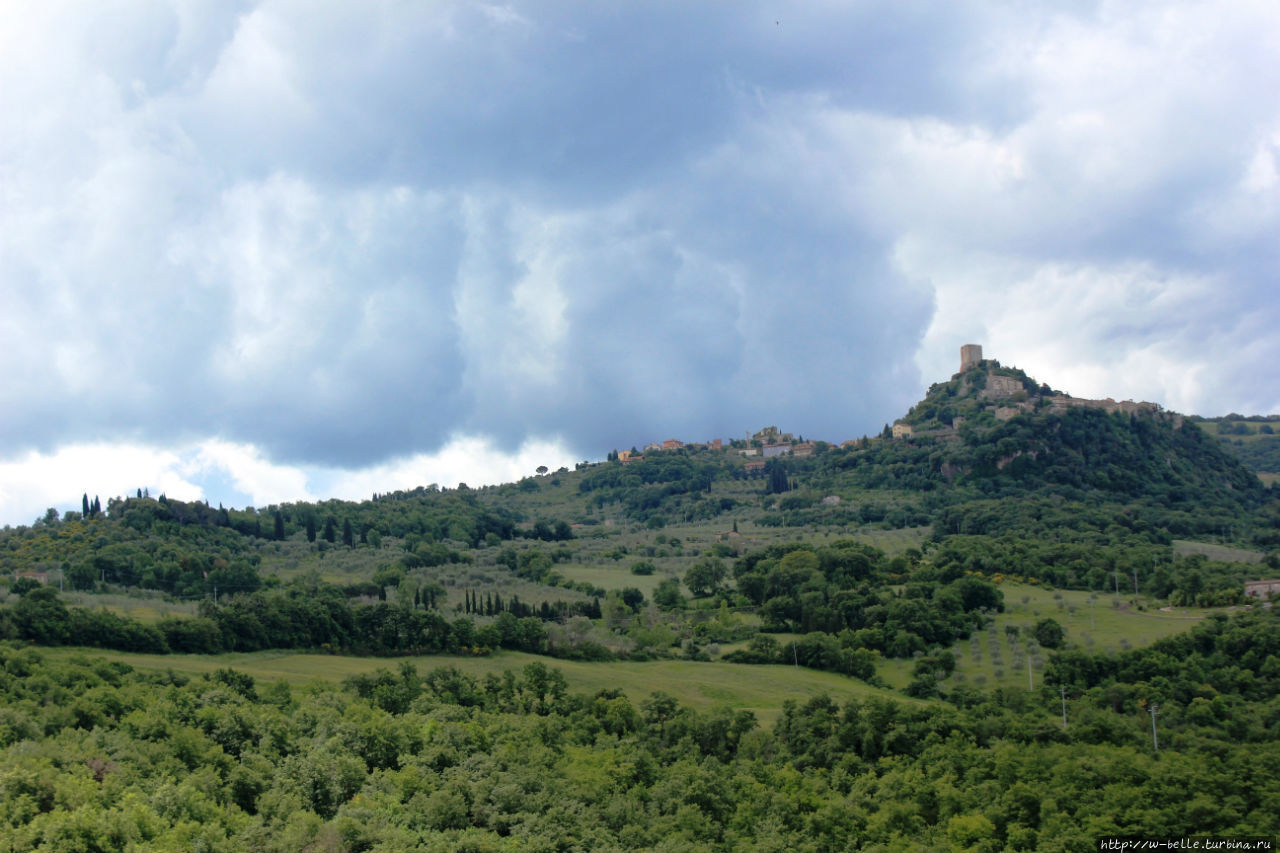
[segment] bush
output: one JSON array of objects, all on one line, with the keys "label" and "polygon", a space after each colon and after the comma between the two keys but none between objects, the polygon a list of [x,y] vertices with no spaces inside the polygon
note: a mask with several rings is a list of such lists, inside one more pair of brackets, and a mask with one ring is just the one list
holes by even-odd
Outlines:
[{"label": "bush", "polygon": [[1059,623],[1049,617],[1038,621],[1032,632],[1034,638],[1042,647],[1054,649],[1061,647],[1065,639],[1065,631]]}]

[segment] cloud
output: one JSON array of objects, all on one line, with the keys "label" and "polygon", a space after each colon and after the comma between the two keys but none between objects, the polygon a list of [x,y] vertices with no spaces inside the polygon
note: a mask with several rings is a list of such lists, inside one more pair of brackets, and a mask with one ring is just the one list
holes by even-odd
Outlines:
[{"label": "cloud", "polygon": [[14,460],[0,461],[0,525],[29,524],[51,507],[61,512],[80,510],[82,494],[100,498],[105,508],[110,498],[130,495],[139,490],[184,501],[207,501],[214,505],[265,507],[278,504],[332,498],[359,501],[378,493],[411,489],[432,483],[451,488],[463,482],[472,487],[509,482],[533,475],[540,465],[555,470],[576,464],[573,453],[557,438],[530,440],[508,453],[489,440],[455,435],[434,453],[417,453],[357,469],[275,463],[256,446],[217,439],[159,449],[148,445],[98,443],[65,445],[53,454],[28,453]]},{"label": "cloud", "polygon": [[464,483],[473,488],[483,485],[512,482],[534,474],[537,468],[544,466],[553,471],[576,464],[572,454],[562,443],[554,439],[529,441],[510,453],[505,453],[485,439],[461,436],[453,438],[436,453],[417,454],[356,471],[328,472],[322,477],[326,494],[353,500],[362,499],[375,494],[433,484],[452,488]]},{"label": "cloud", "polygon": [[315,499],[315,495],[309,490],[307,473],[297,468],[275,464],[266,459],[258,449],[250,445],[235,444],[215,439],[201,443],[180,467],[187,476],[201,480],[216,472],[225,474],[237,492],[247,495],[253,507]]},{"label": "cloud", "polygon": [[108,499],[146,486],[156,494],[165,493],[179,500],[196,500],[202,496],[202,489],[183,472],[181,457],[172,451],[158,450],[150,446],[126,444],[85,444],[65,446],[52,455],[30,452],[17,458],[0,462],[0,524],[30,523],[48,507],[80,511],[81,495],[87,493],[90,499],[100,495],[104,508]]},{"label": "cloud", "polygon": [[[18,117],[0,144],[0,458],[48,462],[72,446],[205,447],[211,487],[236,497],[297,492],[283,471],[369,471],[389,477],[453,446],[509,458],[544,441],[582,458],[663,437],[699,440],[772,424],[835,441],[878,430],[954,369],[956,346],[969,341],[1073,393],[1135,395],[1189,410],[1277,411],[1276,350],[1280,148],[1280,14],[1272,2],[1074,3],[1042,8],[972,1],[927,8],[897,3],[625,7],[508,3],[362,7],[249,0],[238,4],[161,3],[133,12],[55,3],[18,7],[0,30],[0,114]],[[332,481],[307,475],[307,494],[326,495]]]}]

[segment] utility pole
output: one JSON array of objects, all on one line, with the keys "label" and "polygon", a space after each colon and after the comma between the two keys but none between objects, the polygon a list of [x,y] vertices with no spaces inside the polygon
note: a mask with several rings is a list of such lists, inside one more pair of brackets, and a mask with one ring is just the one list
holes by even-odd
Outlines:
[{"label": "utility pole", "polygon": [[1155,704],[1151,704],[1148,709],[1151,716],[1152,723],[1153,745],[1153,749],[1158,752],[1158,741],[1156,723],[1156,716],[1158,712],[1159,706]]},{"label": "utility pole", "polygon": [[1133,570],[1134,588],[1135,598],[1139,595],[1138,583],[1138,578],[1136,568],[1136,564]]},{"label": "utility pole", "polygon": [[1113,572],[1113,578],[1115,586],[1115,594],[1118,599],[1118,569]]},{"label": "utility pole", "polygon": [[1068,727],[1065,700],[1065,686],[1060,684],[1060,689],[1062,704],[1062,715],[1064,732]]},{"label": "utility pole", "polygon": [[796,647],[796,643],[793,638],[793,656],[795,667],[798,668],[798,655]]}]

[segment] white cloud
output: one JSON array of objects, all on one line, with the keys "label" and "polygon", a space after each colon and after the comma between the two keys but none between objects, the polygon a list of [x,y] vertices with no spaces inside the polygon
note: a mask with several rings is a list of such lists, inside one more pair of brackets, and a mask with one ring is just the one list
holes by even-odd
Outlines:
[{"label": "white cloud", "polygon": [[215,471],[225,472],[236,489],[249,496],[254,506],[264,506],[280,503],[315,499],[308,487],[306,472],[297,467],[274,464],[265,458],[260,450],[250,445],[228,442],[217,438],[200,443],[193,456],[181,465],[183,473],[194,479],[201,480]]},{"label": "white cloud", "polygon": [[463,482],[472,487],[510,482],[532,475],[540,465],[553,470],[563,467],[572,468],[577,460],[559,439],[539,439],[527,441],[513,452],[505,452],[497,448],[492,441],[480,436],[454,436],[444,447],[435,453],[413,455],[355,471],[328,471],[323,473],[327,495],[352,500],[365,499],[376,493],[410,489],[434,483],[444,487],[454,487]]},{"label": "white cloud", "polygon": [[33,512],[33,507],[80,511],[82,494],[101,498],[104,508],[108,499],[142,488],[149,488],[153,495],[164,493],[176,499],[189,501],[203,498],[203,489],[186,473],[181,453],[135,444],[94,443],[63,446],[53,453],[30,452],[13,459],[0,460],[0,524],[30,524],[40,512]]},{"label": "white cloud", "polygon": [[577,460],[560,439],[532,439],[510,452],[501,450],[492,440],[479,436],[454,435],[438,452],[415,454],[358,470],[272,463],[256,446],[213,438],[173,448],[156,448],[138,444],[106,443],[67,445],[50,454],[32,452],[13,459],[0,460],[0,525],[30,524],[48,507],[79,511],[82,495],[99,496],[105,508],[109,498],[131,495],[138,489],[184,501],[208,500],[214,504],[222,503],[227,483],[257,506],[331,498],[359,501],[380,493],[434,484],[452,488],[463,482],[473,487],[511,482],[533,474],[539,466],[572,468]]},{"label": "white cloud", "polygon": [[984,344],[984,355],[1021,368],[1039,380],[1080,397],[1132,397],[1151,400],[1181,411],[1196,411],[1211,400],[1198,378],[1206,362],[1231,360],[1230,329],[1206,337],[1186,327],[1185,317],[1211,303],[1221,283],[1205,277],[1161,271],[1145,263],[1122,262],[1110,265],[1028,262],[976,252],[942,251],[924,242],[903,241],[898,247],[897,261],[908,275],[930,280],[937,290],[938,308],[917,356],[922,375],[941,382],[957,370],[960,343]]}]

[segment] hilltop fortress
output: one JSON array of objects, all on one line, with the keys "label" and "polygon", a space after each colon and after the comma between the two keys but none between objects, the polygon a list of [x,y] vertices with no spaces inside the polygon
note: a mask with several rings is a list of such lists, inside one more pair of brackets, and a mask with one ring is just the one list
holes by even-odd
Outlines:
[{"label": "hilltop fortress", "polygon": [[[1106,412],[1149,416],[1169,420],[1176,429],[1184,423],[1181,415],[1165,412],[1159,404],[1145,401],[1077,398],[1036,383],[1019,369],[1003,367],[998,361],[984,359],[982,345],[966,344],[961,347],[960,371],[949,382],[933,385],[924,401],[893,426],[891,433],[893,438],[909,438],[919,435],[959,430],[968,419],[979,412],[988,412],[998,421],[1008,420],[1020,414],[1038,411],[1059,415],[1076,408],[1098,409]],[[953,408],[947,402],[958,402],[964,398],[977,403],[976,412],[971,404],[963,407],[948,419],[945,410]]]},{"label": "hilltop fortress", "polygon": [[[1119,412],[1129,414],[1162,414],[1164,409],[1158,404],[1146,401],[1136,402],[1131,400],[1119,401],[1109,398],[1100,400],[1094,399],[1077,398],[1058,392],[1047,394],[1041,398],[1054,414],[1060,414],[1070,408],[1092,408],[1101,409],[1110,413]],[[995,374],[988,370],[986,384],[979,394],[982,399],[999,399],[1013,397],[1026,389],[1025,384],[1016,377]],[[981,345],[967,344],[961,347],[961,373],[984,364]],[[1020,401],[1014,414],[1020,411],[1030,411],[1036,407],[1033,401]],[[1181,423],[1181,416],[1171,415],[1175,418]],[[999,367],[998,363],[993,362],[994,367]],[[1007,419],[1011,414],[1000,419]]]},{"label": "hilltop fortress", "polygon": [[[1016,367],[1005,367],[997,361],[985,359],[981,344],[966,344],[960,347],[960,369],[949,381],[932,385],[924,399],[882,434],[862,440],[924,438],[959,439],[961,428],[967,423],[974,428],[990,427],[1025,413],[1062,415],[1073,409],[1096,409],[1112,414],[1150,417],[1168,423],[1177,430],[1185,423],[1181,414],[1165,411],[1161,405],[1146,401],[1077,398],[1040,384]],[[748,463],[750,471],[761,471],[767,458],[778,456],[811,457],[824,442],[804,441],[771,425],[741,440],[714,439],[703,443],[687,443],[674,439],[649,443],[642,449],[611,451],[608,461],[637,462],[654,453],[731,449],[744,456],[760,456],[761,460]],[[840,444],[845,448],[859,443],[851,439]]]}]

